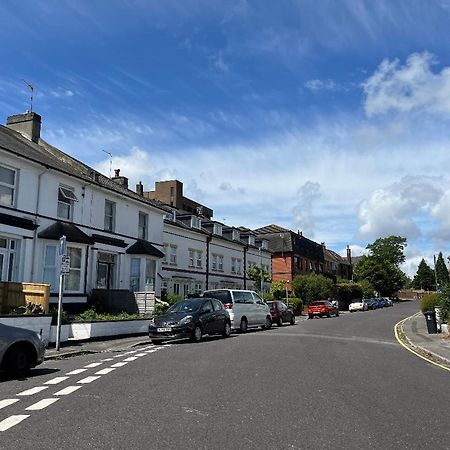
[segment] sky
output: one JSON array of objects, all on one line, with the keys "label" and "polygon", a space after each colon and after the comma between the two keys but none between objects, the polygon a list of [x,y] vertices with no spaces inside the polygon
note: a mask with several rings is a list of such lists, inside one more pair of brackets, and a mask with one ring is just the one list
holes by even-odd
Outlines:
[{"label": "sky", "polygon": [[214,218],[230,226],[261,227],[272,223],[292,229],[344,255],[347,244],[357,256],[375,239],[395,234],[408,238],[404,271],[413,276],[422,257],[432,264],[433,254],[442,251],[446,259],[450,252],[450,0],[277,0],[144,0],[42,0],[3,0],[0,18],[0,120],[6,124],[6,117],[29,109],[29,91],[23,79],[34,86],[33,110],[42,116],[42,138],[107,175],[111,165],[129,178],[131,187],[142,180],[145,190],[153,190],[155,181],[177,179],[183,182],[185,195],[214,209]]}]

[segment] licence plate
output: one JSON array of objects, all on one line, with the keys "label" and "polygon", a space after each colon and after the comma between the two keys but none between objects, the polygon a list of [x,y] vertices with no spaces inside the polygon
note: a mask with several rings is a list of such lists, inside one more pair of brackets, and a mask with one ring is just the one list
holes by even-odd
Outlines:
[{"label": "licence plate", "polygon": [[169,332],[173,329],[166,327],[164,328],[157,328],[157,332]]}]

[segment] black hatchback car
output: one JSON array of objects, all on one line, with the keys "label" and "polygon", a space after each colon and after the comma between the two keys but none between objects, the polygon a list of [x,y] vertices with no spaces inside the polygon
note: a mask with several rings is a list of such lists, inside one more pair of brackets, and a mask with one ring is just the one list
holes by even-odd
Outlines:
[{"label": "black hatchback car", "polygon": [[216,299],[208,298],[190,298],[173,304],[166,312],[151,319],[149,327],[149,337],[153,343],[159,343],[170,340],[177,339],[189,338],[195,342],[199,342],[204,335],[209,335],[220,334],[224,337],[229,337],[231,332],[231,323],[229,315],[220,301]]}]

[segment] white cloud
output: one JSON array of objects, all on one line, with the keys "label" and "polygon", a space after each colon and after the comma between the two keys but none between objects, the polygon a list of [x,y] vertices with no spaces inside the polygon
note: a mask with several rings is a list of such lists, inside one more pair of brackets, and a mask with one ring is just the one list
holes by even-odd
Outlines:
[{"label": "white cloud", "polygon": [[318,79],[311,79],[304,83],[304,86],[311,91],[315,92],[323,90],[336,90],[337,86],[335,82],[331,79],[322,80]]},{"label": "white cloud", "polygon": [[294,213],[293,221],[296,229],[300,229],[304,234],[310,237],[314,237],[315,227],[313,211],[315,205],[321,196],[321,191],[320,184],[316,182],[308,181],[297,191],[296,200],[297,202],[293,209],[293,215]]},{"label": "white cloud", "polygon": [[369,117],[393,111],[403,113],[419,110],[437,113],[450,114],[450,67],[445,67],[438,73],[432,72],[432,66],[437,64],[433,54],[425,52],[411,54],[407,59],[405,64],[401,65],[398,59],[391,61],[385,59],[379,66],[375,73],[364,82],[363,87],[366,95],[365,108],[366,113]]}]

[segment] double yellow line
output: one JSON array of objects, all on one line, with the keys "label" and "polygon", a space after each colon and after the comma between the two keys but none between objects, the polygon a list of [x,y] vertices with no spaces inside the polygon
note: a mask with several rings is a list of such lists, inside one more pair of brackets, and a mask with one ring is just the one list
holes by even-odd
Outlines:
[{"label": "double yellow line", "polygon": [[420,313],[416,313],[402,320],[395,324],[394,329],[394,333],[396,338],[400,345],[406,349],[420,358],[430,363],[447,371],[450,372],[450,368],[441,364],[438,363],[420,354],[407,345],[400,339],[399,334],[399,330],[400,330],[403,323],[414,316]]}]

